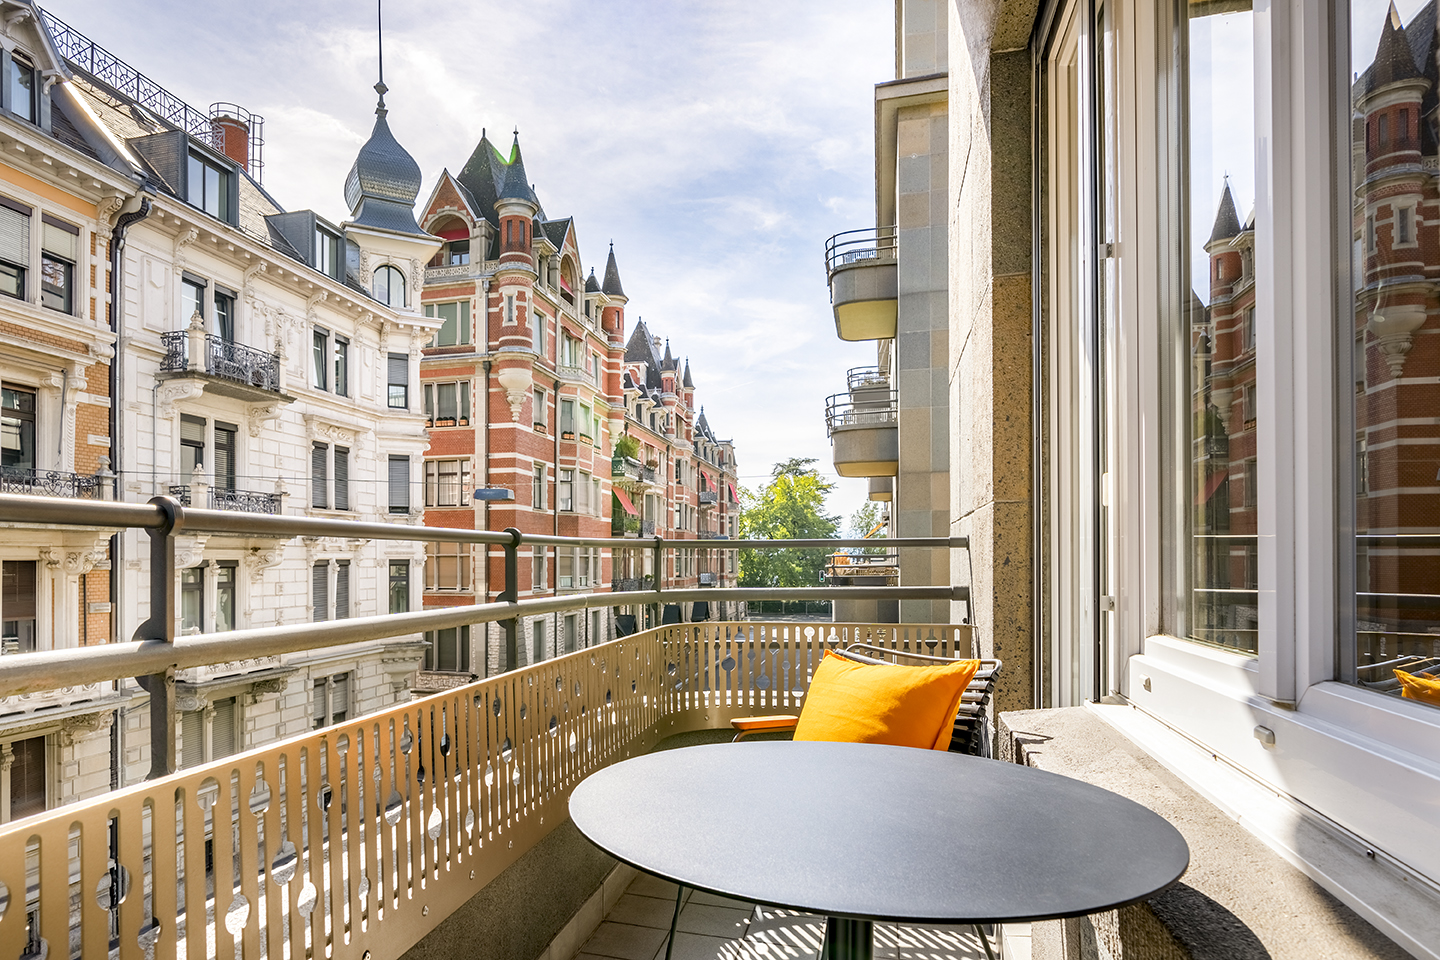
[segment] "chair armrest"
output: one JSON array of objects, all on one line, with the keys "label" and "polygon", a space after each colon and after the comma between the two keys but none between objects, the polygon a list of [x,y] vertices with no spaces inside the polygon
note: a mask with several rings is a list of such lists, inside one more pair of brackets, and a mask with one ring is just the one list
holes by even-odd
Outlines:
[{"label": "chair armrest", "polygon": [[799,717],[792,715],[772,715],[731,719],[731,725],[738,732],[731,742],[739,742],[745,735],[766,732],[776,732],[792,730],[796,727]]}]

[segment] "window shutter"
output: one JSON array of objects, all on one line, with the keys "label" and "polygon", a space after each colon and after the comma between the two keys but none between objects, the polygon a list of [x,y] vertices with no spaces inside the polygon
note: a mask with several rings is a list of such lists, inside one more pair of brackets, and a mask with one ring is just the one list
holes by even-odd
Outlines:
[{"label": "window shutter", "polygon": [[312,573],[313,622],[320,622],[328,620],[328,563],[322,562],[314,565]]},{"label": "window shutter", "polygon": [[338,718],[348,712],[348,702],[349,674],[344,674],[332,678],[332,715]]},{"label": "window shutter", "polygon": [[0,609],[6,620],[32,620],[36,617],[37,599],[37,561],[8,560],[3,562],[3,588],[0,592]]},{"label": "window shutter", "polygon": [[237,752],[237,714],[235,698],[231,697],[214,703],[215,711],[211,727],[212,760],[229,756]]},{"label": "window shutter", "polygon": [[335,618],[340,619],[350,617],[350,563],[346,561],[340,561],[337,566],[335,606]]},{"label": "window shutter", "polygon": [[317,727],[325,725],[328,721],[328,715],[326,707],[326,688],[327,682],[324,678],[314,681],[312,689],[312,716]]},{"label": "window shutter", "polygon": [[46,761],[45,738],[41,736],[10,743],[14,757],[10,773],[11,787],[11,818],[15,819],[44,811],[46,807]]},{"label": "window shutter", "polygon": [[348,483],[348,463],[349,449],[336,446],[334,450],[333,462],[334,484],[334,510],[350,510]]},{"label": "window shutter", "polygon": [[182,414],[181,421],[181,438],[183,442],[199,444],[203,445],[205,440],[205,419],[197,418]]},{"label": "window shutter", "polygon": [[408,387],[409,359],[407,354],[388,354],[388,384]]},{"label": "window shutter", "polygon": [[0,259],[22,266],[28,266],[30,259],[30,216],[28,211],[23,213],[4,203],[0,208]]},{"label": "window shutter", "polygon": [[312,447],[312,508],[328,508],[328,487],[327,464],[329,450],[326,444],[315,443]]},{"label": "window shutter", "polygon": [[410,463],[408,457],[397,457],[391,456],[389,460],[389,507],[391,513],[407,513],[410,507],[409,484]]},{"label": "window shutter", "polygon": [[78,228],[47,217],[42,217],[42,243],[43,249],[73,262],[78,261]]},{"label": "window shutter", "polygon": [[181,766],[187,768],[204,763],[203,747],[204,720],[202,711],[184,711],[180,717],[181,739]]},{"label": "window shutter", "polygon": [[225,490],[234,490],[236,475],[235,457],[237,428],[231,425],[224,425],[217,423],[215,429],[214,474],[215,486]]}]

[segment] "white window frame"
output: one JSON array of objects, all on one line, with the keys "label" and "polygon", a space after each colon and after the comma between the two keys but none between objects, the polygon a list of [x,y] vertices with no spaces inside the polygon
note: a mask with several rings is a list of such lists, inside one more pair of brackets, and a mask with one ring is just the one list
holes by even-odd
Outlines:
[{"label": "white window frame", "polygon": [[[1175,536],[1176,486],[1185,484],[1172,451],[1184,430],[1154,413],[1166,404],[1160,323],[1171,307],[1162,278],[1172,276],[1177,243],[1164,204],[1154,202],[1176,178],[1180,155],[1152,154],[1148,145],[1165,142],[1157,121],[1169,93],[1144,80],[1169,59],[1158,38],[1169,36],[1172,7],[1133,1],[1107,5],[1115,19],[1124,103],[1141,105],[1134,116],[1121,116],[1127,146],[1118,167],[1118,306],[1122,330],[1111,402],[1119,418],[1110,464],[1118,588],[1112,643],[1115,682],[1136,707],[1304,807],[1303,816],[1359,837],[1365,845],[1431,879],[1440,877],[1440,848],[1414,843],[1414,829],[1434,815],[1428,801],[1440,787],[1440,710],[1343,683],[1336,654],[1354,563],[1340,527],[1354,493],[1353,425],[1347,397],[1336,393],[1353,360],[1347,335],[1344,356],[1336,356],[1337,331],[1349,332],[1337,307],[1350,299],[1350,244],[1332,226],[1349,222],[1348,171],[1333,166],[1349,157],[1349,83],[1348,39],[1348,3],[1280,0],[1255,16],[1257,173],[1256,225],[1257,325],[1258,442],[1259,556],[1259,651],[1251,658],[1178,638],[1185,538]],[[1315,92],[1333,89],[1341,102],[1317,104]],[[1304,864],[1307,851],[1291,848],[1286,855]],[[1258,727],[1273,735],[1273,746],[1257,738]]]}]

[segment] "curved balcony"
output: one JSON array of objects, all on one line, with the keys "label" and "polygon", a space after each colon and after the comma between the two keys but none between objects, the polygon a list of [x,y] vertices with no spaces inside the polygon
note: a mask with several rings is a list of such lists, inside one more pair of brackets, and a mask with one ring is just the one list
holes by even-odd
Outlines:
[{"label": "curved balcony", "polygon": [[890,226],[846,231],[830,237],[826,244],[826,268],[838,337],[843,340],[858,341],[894,338],[896,330],[898,280],[896,227]]},{"label": "curved balcony", "polygon": [[894,478],[889,476],[871,477],[869,481],[869,487],[868,500],[882,502],[889,502],[893,500],[894,494]]},{"label": "curved balcony", "polygon": [[[896,393],[885,379],[862,379],[846,393],[832,395],[827,399],[826,420],[836,471],[843,477],[892,477],[898,474],[898,422]],[[852,382],[856,374],[870,368],[851,371]]]},{"label": "curved balcony", "polygon": [[196,330],[187,329],[162,333],[161,339],[165,352],[160,364],[160,379],[193,378],[201,380],[207,392],[251,402],[294,399],[285,395],[282,368],[278,355]]}]

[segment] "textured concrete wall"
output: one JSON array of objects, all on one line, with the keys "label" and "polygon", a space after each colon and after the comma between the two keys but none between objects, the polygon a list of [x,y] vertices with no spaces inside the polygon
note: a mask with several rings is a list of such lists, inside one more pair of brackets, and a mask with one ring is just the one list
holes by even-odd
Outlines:
[{"label": "textured concrete wall", "polygon": [[1022,708],[1032,705],[1033,619],[1031,348],[1032,312],[1032,137],[1030,53],[1024,49],[995,52],[997,22],[1016,15],[1009,7],[979,0],[956,0],[950,31],[950,320],[948,384],[951,410],[950,535],[970,537],[971,551],[952,554],[952,581],[971,584],[976,640],[983,654],[1006,662],[996,693],[997,710]]},{"label": "textured concrete wall", "polygon": [[[896,115],[897,166],[896,175],[898,244],[897,323],[894,357],[898,407],[899,470],[893,506],[898,537],[947,536],[949,523],[948,478],[950,467],[950,408],[945,372],[949,352],[948,235],[949,116],[946,103],[940,102],[900,107]],[[901,550],[901,582],[907,586],[948,583],[944,551]],[[948,602],[900,601],[901,622],[945,622],[949,616]]]},{"label": "textured concrete wall", "polygon": [[1314,958],[1403,960],[1408,954],[1165,768],[1158,761],[1086,707],[1001,713],[997,718],[1000,758],[1076,778],[1125,796],[1163,816],[1182,833],[1191,851],[1190,867],[1180,883],[1141,904],[1073,920],[1038,923],[1032,926],[1033,960],[1080,960],[1099,956],[1121,960],[1310,960]]}]

